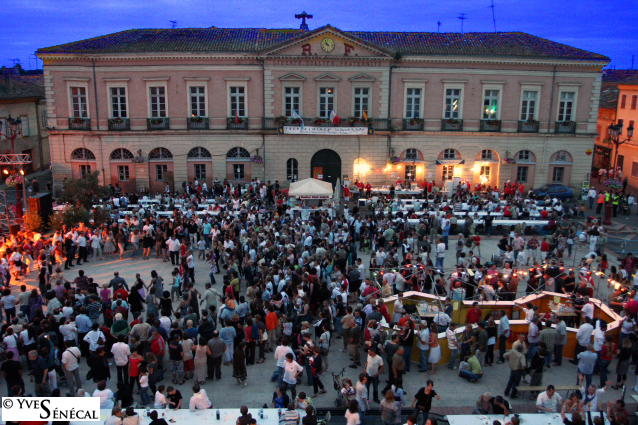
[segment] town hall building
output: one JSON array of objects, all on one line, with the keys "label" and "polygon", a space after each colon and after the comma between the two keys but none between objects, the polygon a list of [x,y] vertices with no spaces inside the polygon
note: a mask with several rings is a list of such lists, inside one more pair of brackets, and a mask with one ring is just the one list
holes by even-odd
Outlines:
[{"label": "town hall building", "polygon": [[336,183],[337,179],[362,180],[377,186],[401,180],[420,184],[425,180],[440,183],[457,177],[475,183],[502,187],[508,180],[521,182],[528,188],[558,182],[578,189],[589,176],[592,158],[586,153],[595,143],[602,68],[610,62],[607,57],[523,33],[443,33],[344,31],[328,25],[314,30],[238,28],[135,29],[38,50],[38,57],[43,60],[49,139],[55,184],[99,170],[104,183],[116,183],[126,191],[161,191],[166,182],[178,190],[187,181],[249,181],[253,178],[282,182],[313,177]]}]

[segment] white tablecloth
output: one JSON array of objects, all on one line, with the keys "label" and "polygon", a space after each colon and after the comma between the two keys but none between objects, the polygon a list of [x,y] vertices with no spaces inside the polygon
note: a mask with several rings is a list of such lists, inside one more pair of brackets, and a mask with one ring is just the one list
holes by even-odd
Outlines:
[{"label": "white tablecloth", "polygon": [[[189,398],[185,398],[182,403],[187,408],[176,411],[161,409],[149,409],[149,411],[158,410],[159,418],[163,418],[170,424],[174,424],[169,420],[173,419],[175,425],[236,425],[237,418],[241,415],[239,408],[235,409],[219,409],[220,413],[220,420],[216,420],[216,413],[218,409],[197,410],[191,413],[188,409]],[[259,418],[259,409],[254,409],[250,408],[249,413],[256,419],[259,425],[278,425],[279,420],[278,409],[264,409],[265,419]],[[70,425],[103,425],[105,421],[111,414],[111,410],[107,409],[101,409],[100,414],[100,421],[75,422],[71,420]],[[147,411],[142,409],[135,410],[140,416],[140,425],[148,425],[151,421],[147,415]],[[301,417],[305,417],[305,412],[298,408]]]},{"label": "white tablecloth", "polygon": [[[506,417],[503,415],[447,415],[447,419],[450,425],[492,425],[495,420],[499,420],[503,425],[508,422],[510,422],[513,415]],[[519,414],[519,418],[521,419],[521,424],[528,425],[560,425],[563,423],[559,413],[543,413],[541,414]]]}]

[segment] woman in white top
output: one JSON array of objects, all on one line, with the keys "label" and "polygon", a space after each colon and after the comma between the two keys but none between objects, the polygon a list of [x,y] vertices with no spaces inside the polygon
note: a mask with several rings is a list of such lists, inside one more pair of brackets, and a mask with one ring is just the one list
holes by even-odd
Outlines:
[{"label": "woman in white top", "polygon": [[13,359],[18,360],[20,355],[18,349],[19,335],[14,334],[14,330],[12,327],[8,327],[6,332],[6,336],[4,337],[3,341],[6,346],[6,351],[13,351],[14,355]]},{"label": "woman in white top", "polygon": [[360,423],[359,406],[357,400],[351,400],[348,408],[345,414],[345,417],[347,421],[347,425],[357,425]]},{"label": "woman in white top", "polygon": [[96,261],[96,257],[100,257],[100,260],[104,260],[104,256],[102,250],[102,240],[101,235],[99,231],[95,231],[97,232],[94,232],[90,239],[91,245],[93,249],[93,261]]},{"label": "woman in white top", "polygon": [[403,302],[402,294],[399,294],[394,304],[394,312],[393,310],[392,320],[394,323],[398,323],[401,318],[402,318],[404,310],[402,300]]}]

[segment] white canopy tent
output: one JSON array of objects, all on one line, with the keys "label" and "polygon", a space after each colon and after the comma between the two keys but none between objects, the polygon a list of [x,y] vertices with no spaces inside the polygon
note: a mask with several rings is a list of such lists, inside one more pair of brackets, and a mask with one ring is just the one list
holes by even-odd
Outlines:
[{"label": "white canopy tent", "polygon": [[289,197],[296,197],[302,199],[330,199],[333,195],[332,183],[310,178],[296,182],[291,183],[288,193]]}]

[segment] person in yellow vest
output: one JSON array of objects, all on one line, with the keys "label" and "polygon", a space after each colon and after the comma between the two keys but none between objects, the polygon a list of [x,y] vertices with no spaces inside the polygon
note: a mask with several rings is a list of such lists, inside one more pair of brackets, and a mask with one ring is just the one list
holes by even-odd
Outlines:
[{"label": "person in yellow vest", "polygon": [[617,212],[620,202],[621,197],[620,193],[617,192],[613,197],[612,201],[613,207],[613,217],[617,217]]},{"label": "person in yellow vest", "polygon": [[601,191],[602,192],[598,194],[597,205],[596,214],[600,214],[605,201],[605,197],[606,195],[605,193]]}]

